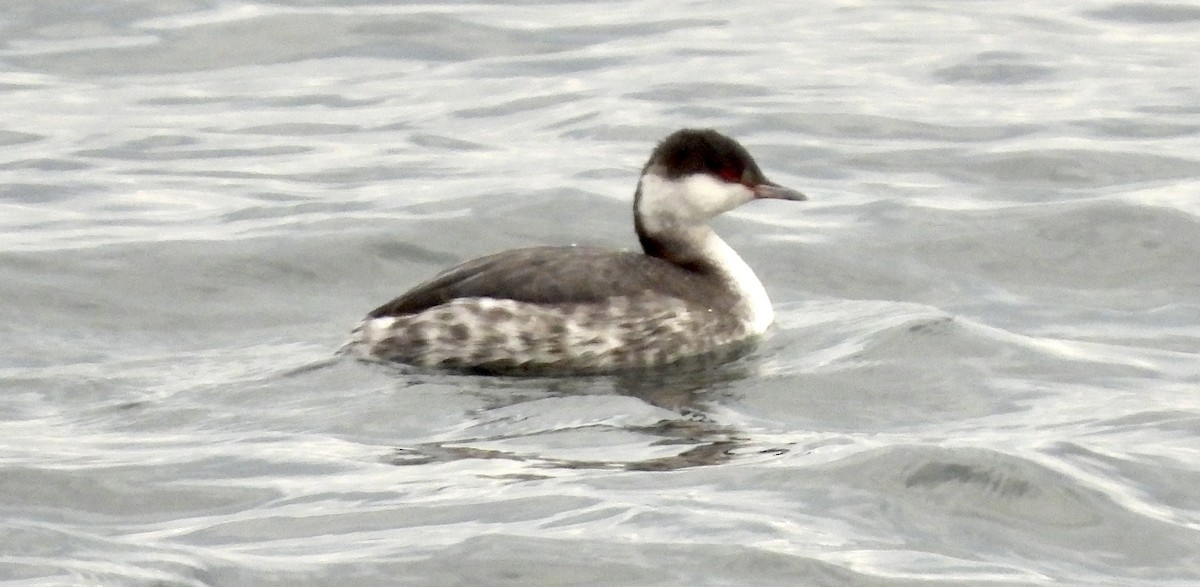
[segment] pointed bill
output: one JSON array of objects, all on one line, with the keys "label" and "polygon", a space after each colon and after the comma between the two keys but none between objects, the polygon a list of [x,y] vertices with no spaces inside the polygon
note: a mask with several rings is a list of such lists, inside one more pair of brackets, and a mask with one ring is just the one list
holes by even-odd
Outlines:
[{"label": "pointed bill", "polygon": [[752,188],[757,199],[779,199],[797,201],[804,201],[808,199],[806,195],[796,190],[790,189],[771,182],[764,182]]}]

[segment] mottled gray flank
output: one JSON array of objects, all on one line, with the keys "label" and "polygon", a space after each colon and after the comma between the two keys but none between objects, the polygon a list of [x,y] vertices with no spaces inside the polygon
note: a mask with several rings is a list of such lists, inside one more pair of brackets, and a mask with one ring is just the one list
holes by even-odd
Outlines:
[{"label": "mottled gray flank", "polygon": [[736,307],[718,313],[703,305],[646,293],[641,295],[615,297],[592,303],[540,304],[487,298],[460,298],[416,314],[367,319],[356,331],[346,350],[380,359],[428,367],[437,367],[493,373],[597,373],[662,366],[700,355],[716,355],[750,336],[743,311]]}]

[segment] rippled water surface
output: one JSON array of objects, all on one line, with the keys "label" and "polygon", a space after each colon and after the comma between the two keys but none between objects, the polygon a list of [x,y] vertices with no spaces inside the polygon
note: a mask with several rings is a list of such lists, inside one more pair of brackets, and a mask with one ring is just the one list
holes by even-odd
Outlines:
[{"label": "rippled water surface", "polygon": [[[0,2],[0,568],[3,585],[1192,585],[1200,583],[1200,68],[1200,7],[1186,2],[563,2],[395,4],[351,1]],[[581,243],[635,247],[628,212],[638,170],[657,139],[682,126],[716,127],[744,142],[774,180],[809,193],[809,203],[759,202],[720,219],[716,227],[762,277],[779,311],[774,331],[753,354],[709,372],[553,380],[413,374],[332,357],[359,316],[451,263],[512,246]]]}]

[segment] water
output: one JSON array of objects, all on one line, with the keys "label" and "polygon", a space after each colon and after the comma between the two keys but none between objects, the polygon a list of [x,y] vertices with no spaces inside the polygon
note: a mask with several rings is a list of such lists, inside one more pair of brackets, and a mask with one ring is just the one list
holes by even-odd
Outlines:
[{"label": "water", "polygon": [[[1095,2],[600,3],[138,2],[89,4],[5,1],[0,22],[0,305],[0,582],[7,585],[1189,585],[1200,582],[1200,77],[1200,9],[1190,4]],[[627,211],[638,170],[656,140],[682,126],[715,126],[744,142],[773,180],[809,193],[809,203],[758,202],[718,221],[718,229],[760,274],[779,310],[775,330],[754,354],[712,372],[655,377],[531,380],[419,375],[330,358],[357,318],[452,262],[531,243],[635,246]]]}]

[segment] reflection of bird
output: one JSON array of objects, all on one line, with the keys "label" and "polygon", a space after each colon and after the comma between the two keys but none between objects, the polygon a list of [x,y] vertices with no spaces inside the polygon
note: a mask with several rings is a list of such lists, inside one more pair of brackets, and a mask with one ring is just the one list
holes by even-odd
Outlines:
[{"label": "reflection of bird", "polygon": [[469,261],[446,271],[369,313],[343,349],[363,356],[421,366],[500,372],[598,373],[671,364],[687,358],[717,353],[763,333],[774,318],[765,290],[751,269],[706,223],[715,216],[756,199],[805,200],[805,195],[770,182],[741,144],[714,131],[684,129],[667,136],[654,150],[642,171],[634,202],[635,228],[644,252],[620,252],[588,247],[536,247],[507,251]]}]

